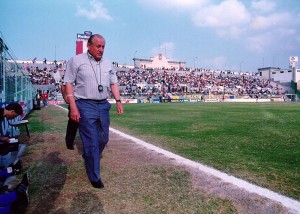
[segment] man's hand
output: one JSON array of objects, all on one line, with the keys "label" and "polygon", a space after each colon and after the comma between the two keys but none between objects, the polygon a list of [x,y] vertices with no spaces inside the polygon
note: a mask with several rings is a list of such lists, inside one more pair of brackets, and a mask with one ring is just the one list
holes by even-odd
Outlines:
[{"label": "man's hand", "polygon": [[10,138],[8,137],[0,137],[0,142],[9,143],[10,142]]},{"label": "man's hand", "polygon": [[70,118],[74,121],[78,123],[79,123],[80,118],[80,114],[78,109],[76,105],[71,107],[70,105]]},{"label": "man's hand", "polygon": [[123,106],[121,102],[116,102],[117,111],[117,115],[118,114],[120,115],[124,113]]}]

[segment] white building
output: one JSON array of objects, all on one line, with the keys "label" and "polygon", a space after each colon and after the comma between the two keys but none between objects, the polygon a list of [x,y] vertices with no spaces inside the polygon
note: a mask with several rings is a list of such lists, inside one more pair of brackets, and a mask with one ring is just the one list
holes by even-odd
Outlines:
[{"label": "white building", "polygon": [[282,82],[292,82],[290,81],[299,82],[300,80],[300,69],[284,69],[272,67],[267,67],[265,68],[260,68],[258,69],[259,75],[260,76],[264,77],[273,81]]},{"label": "white building", "polygon": [[300,69],[298,69],[298,58],[297,56],[294,56],[290,57],[290,68],[288,69],[283,69],[276,67],[272,67],[258,68],[259,76],[260,76],[264,77],[273,81],[276,81],[281,83],[285,82],[289,82],[294,81],[292,82],[299,83],[300,81]]},{"label": "white building", "polygon": [[180,61],[173,61],[168,59],[164,56],[162,54],[158,54],[158,55],[149,59],[133,58],[135,68],[149,69],[162,69],[177,70],[184,69],[185,67],[186,62]]}]

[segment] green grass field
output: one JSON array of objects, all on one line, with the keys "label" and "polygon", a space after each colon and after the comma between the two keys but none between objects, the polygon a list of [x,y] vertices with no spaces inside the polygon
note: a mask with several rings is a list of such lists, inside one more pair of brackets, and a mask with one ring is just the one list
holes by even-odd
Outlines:
[{"label": "green grass field", "polygon": [[300,103],[164,103],[162,104],[124,104],[125,114],[120,116],[115,113],[115,105],[111,111],[111,126],[151,143],[185,157],[205,164],[256,184],[300,200],[300,194]]},{"label": "green grass field", "polygon": [[[248,199],[242,194],[238,195],[238,200],[248,200],[240,205],[232,197],[230,191],[226,193],[226,199],[215,194],[207,194],[206,190],[200,189],[192,182],[193,176],[187,168],[167,163],[168,159],[138,146],[128,140],[120,141],[118,135],[112,135],[110,144],[105,150],[101,166],[101,176],[105,183],[105,188],[100,190],[92,187],[85,172],[84,162],[82,158],[82,144],[78,134],[75,139],[75,150],[67,150],[64,139],[68,120],[67,111],[51,105],[49,107],[33,111],[26,118],[30,120],[29,127],[31,138],[27,137],[23,126],[21,139],[27,146],[26,153],[23,158],[23,170],[31,174],[31,182],[29,190],[30,204],[26,213],[71,213],[142,213],[149,214],[157,213],[161,214],[174,213],[182,214],[191,213],[216,213],[220,214],[243,213],[249,214],[253,213],[251,208],[255,208],[262,199],[258,197]],[[262,212],[267,209],[263,206],[258,209]],[[21,181],[22,173],[17,178]],[[252,212],[245,212],[243,207]],[[153,162],[154,157],[160,159]],[[272,210],[279,210],[275,206]],[[149,154],[144,157],[144,152]]]}]

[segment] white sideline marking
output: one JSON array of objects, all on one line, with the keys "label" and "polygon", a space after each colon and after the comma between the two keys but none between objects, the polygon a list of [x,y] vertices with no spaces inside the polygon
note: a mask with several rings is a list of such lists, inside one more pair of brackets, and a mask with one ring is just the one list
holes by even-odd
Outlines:
[{"label": "white sideline marking", "polygon": [[165,150],[148,143],[132,136],[124,133],[113,128],[110,128],[110,132],[111,131],[123,137],[131,140],[136,143],[156,152],[161,153],[170,158],[174,159],[178,162],[192,167],[197,168],[201,171],[205,172],[219,178],[224,181],[230,183],[239,187],[251,193],[255,193],[262,196],[278,202],[282,204],[286,207],[293,210],[300,214],[300,202],[267,189],[250,183],[241,179],[235,177],[210,167],[194,161],[185,158]]},{"label": "white sideline marking", "polygon": [[[115,129],[110,127],[110,131],[111,131],[125,138],[129,139],[138,144],[143,146],[148,149],[153,150],[159,153],[161,153],[170,158],[175,159],[179,163],[192,167],[199,169],[199,170],[212,175],[226,182],[230,183],[251,193],[255,193],[259,195],[280,203],[284,206],[290,209],[296,213],[300,213],[300,202],[265,188],[255,185],[243,180],[227,174],[227,173],[222,172],[213,168],[191,160],[185,158],[165,150],[148,143],[130,135],[124,133]],[[58,105],[57,106],[67,111],[69,110]]]}]

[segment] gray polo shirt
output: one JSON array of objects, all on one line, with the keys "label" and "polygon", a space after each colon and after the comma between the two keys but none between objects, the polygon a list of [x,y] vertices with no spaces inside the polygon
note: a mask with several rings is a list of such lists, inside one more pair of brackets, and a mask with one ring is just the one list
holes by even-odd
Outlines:
[{"label": "gray polo shirt", "polygon": [[[102,58],[98,63],[91,55],[87,53],[83,53],[73,57],[68,61],[64,78],[64,83],[72,83],[74,87],[74,95],[76,99],[92,99],[97,100],[106,99],[109,95],[110,88],[110,84],[117,83],[117,79],[116,72],[112,68],[110,61]],[[103,88],[103,92],[99,92],[98,87],[100,84]]]}]

